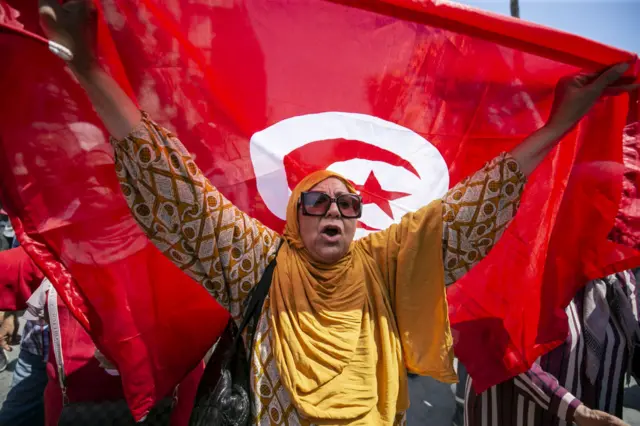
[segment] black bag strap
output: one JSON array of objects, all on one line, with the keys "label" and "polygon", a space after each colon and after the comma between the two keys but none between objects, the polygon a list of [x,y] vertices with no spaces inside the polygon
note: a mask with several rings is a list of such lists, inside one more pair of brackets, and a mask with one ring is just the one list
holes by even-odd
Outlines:
[{"label": "black bag strap", "polygon": [[276,260],[279,250],[283,243],[282,241],[278,246],[273,260],[269,263],[256,287],[254,289],[251,295],[242,323],[241,323],[233,342],[234,351],[237,346],[238,341],[241,340],[242,333],[249,323],[251,319],[260,314],[263,305],[271,285],[273,274],[276,264]]}]

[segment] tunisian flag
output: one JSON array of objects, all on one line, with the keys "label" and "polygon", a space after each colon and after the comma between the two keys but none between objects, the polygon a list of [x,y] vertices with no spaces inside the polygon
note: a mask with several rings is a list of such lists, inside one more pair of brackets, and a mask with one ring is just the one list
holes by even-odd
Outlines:
[{"label": "tunisian flag", "polygon": [[[287,197],[298,179],[313,169],[328,168],[342,173],[360,187],[367,206],[357,236],[383,228],[435,198],[502,151],[509,150],[546,121],[557,79],[585,68],[593,71],[623,60],[634,62],[628,76],[639,75],[635,55],[564,33],[442,1],[221,0],[216,2],[175,0],[103,0],[97,3],[101,17],[97,42],[103,64],[153,119],[177,133],[208,177],[237,206],[275,229],[282,230]],[[1,35],[0,118],[2,197],[29,254],[41,265],[66,303],[120,371],[132,412],[139,417],[156,399],[166,394],[202,357],[226,321],[225,313],[194,283],[165,260],[136,227],[117,186],[108,137],[80,87],[59,59],[48,53],[44,43],[7,28],[21,24],[27,32],[39,33],[36,1],[5,0],[5,33]],[[627,217],[637,217],[638,183],[633,166],[623,161],[623,130],[632,114],[628,94],[600,102],[576,130],[569,134],[529,179],[517,218],[485,261],[450,289],[449,298],[457,352],[480,391],[523,371],[540,355],[563,341],[567,330],[563,308],[587,280],[639,264],[638,230]],[[629,147],[637,147],[638,137],[630,127]],[[608,237],[616,223],[616,242]]]}]

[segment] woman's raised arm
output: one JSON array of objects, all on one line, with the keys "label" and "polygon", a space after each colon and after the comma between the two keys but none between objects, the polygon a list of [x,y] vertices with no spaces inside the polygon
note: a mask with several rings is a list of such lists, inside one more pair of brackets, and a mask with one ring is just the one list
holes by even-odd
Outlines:
[{"label": "woman's raised arm", "polygon": [[640,85],[636,84],[620,84],[620,79],[629,67],[629,63],[621,63],[610,67],[599,73],[588,74],[584,73],[563,78],[557,84],[553,103],[549,119],[543,127],[529,136],[510,152],[518,163],[523,174],[529,176],[561,139],[565,135],[575,127],[603,95],[615,95],[638,89]]},{"label": "woman's raised arm", "polygon": [[187,150],[174,134],[160,126],[143,114],[113,79],[98,67],[94,59],[91,40],[95,30],[92,26],[92,14],[89,1],[71,1],[62,6],[55,0],[40,0],[40,13],[43,29],[49,38],[70,49],[74,56],[69,65],[86,91],[93,105],[111,136],[115,154],[115,167],[122,190],[132,214],[149,239],[175,264],[207,289],[212,296],[228,309],[236,321],[241,320],[243,303],[273,256],[280,239],[279,235],[238,209],[218,191],[202,173]]},{"label": "woman's raised arm", "polygon": [[453,283],[484,258],[497,242],[516,214],[526,179],[565,135],[575,127],[582,117],[588,113],[602,95],[610,94],[614,95],[639,88],[637,84],[619,84],[620,78],[627,69],[629,64],[617,64],[597,74],[582,74],[561,79],[556,86],[554,101],[549,119],[543,127],[526,138],[509,153],[504,153],[492,160],[480,170],[451,189],[444,198],[443,207],[444,226],[443,231],[445,280],[448,285]]},{"label": "woman's raised arm", "polygon": [[141,115],[136,105],[115,81],[101,69],[97,65],[94,54],[93,45],[95,38],[95,14],[90,1],[82,0],[76,0],[68,2],[63,6],[56,0],[39,0],[40,25],[48,38],[68,48],[73,54],[73,58],[68,64],[84,89],[110,135],[117,139],[124,139],[140,121]]}]

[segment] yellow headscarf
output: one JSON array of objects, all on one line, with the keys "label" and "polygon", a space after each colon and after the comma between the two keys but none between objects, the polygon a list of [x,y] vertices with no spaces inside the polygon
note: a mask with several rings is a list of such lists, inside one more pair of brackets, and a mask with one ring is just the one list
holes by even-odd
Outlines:
[{"label": "yellow headscarf", "polygon": [[340,178],[351,192],[356,192],[348,181],[338,174],[324,170],[310,174],[298,184],[289,199],[284,236],[286,242],[279,252],[270,295],[274,355],[281,379],[299,413],[308,421],[319,424],[395,424],[396,414],[407,410],[409,403],[405,365],[413,372],[430,375],[441,381],[454,382],[452,343],[447,314],[442,257],[442,212],[440,202],[435,202],[415,213],[406,215],[399,224],[353,243],[348,252],[339,262],[331,265],[319,264],[311,259],[300,237],[297,208],[301,193],[330,177]]}]

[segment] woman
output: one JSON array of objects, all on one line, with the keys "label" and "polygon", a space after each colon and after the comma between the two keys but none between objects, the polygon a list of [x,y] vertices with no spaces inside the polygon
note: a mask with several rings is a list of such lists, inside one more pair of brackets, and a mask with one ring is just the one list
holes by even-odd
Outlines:
[{"label": "woman", "polygon": [[401,223],[353,243],[361,202],[348,180],[327,170],[313,173],[298,183],[288,203],[285,232],[282,237],[236,208],[209,183],[179,140],[139,111],[116,83],[96,66],[87,38],[87,13],[81,1],[61,7],[54,1],[42,1],[41,18],[48,37],[70,48],[75,55],[70,65],[113,138],[117,174],[131,211],[146,234],[163,253],[209,291],[240,322],[243,303],[280,246],[271,289],[259,319],[252,351],[252,383],[254,424],[401,424],[408,406],[407,371],[449,382],[454,381],[452,342],[447,315],[445,283],[452,283],[482,258],[495,243],[515,213],[525,180],[562,136],[571,129],[627,67],[621,64],[598,76],[584,76],[562,82],[553,115],[546,126],[526,139],[521,145],[489,162],[484,168],[449,191],[446,197],[404,217]]},{"label": "woman", "polygon": [[[43,394],[47,383],[46,362],[48,351],[48,329],[42,318],[34,318],[26,321],[22,334],[18,358],[13,371],[11,387],[0,410],[0,425],[9,425],[24,426],[44,424],[44,405]],[[0,252],[0,309],[8,311],[0,329],[0,348],[11,351],[10,344],[16,344],[13,340],[19,326],[16,311],[26,308],[26,301],[43,280],[43,274],[20,246]]]}]

